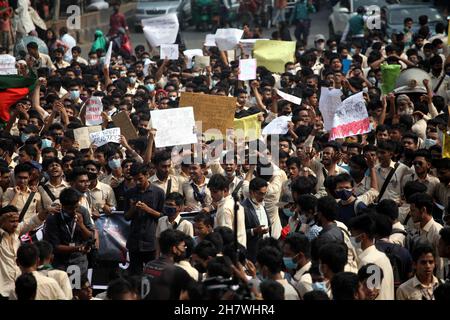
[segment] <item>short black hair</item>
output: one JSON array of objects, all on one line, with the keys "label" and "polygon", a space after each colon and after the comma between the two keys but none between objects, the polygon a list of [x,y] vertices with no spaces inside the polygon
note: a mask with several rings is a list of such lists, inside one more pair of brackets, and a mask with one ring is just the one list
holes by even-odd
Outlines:
[{"label": "short black hair", "polygon": [[274,280],[266,280],[260,283],[260,291],[262,295],[263,299],[263,300],[276,301],[284,300],[285,298],[285,290],[283,286],[278,282]]},{"label": "short black hair", "polygon": [[194,251],[193,253],[197,255],[199,257],[204,260],[208,259],[208,257],[215,257],[218,253],[217,249],[213,243],[209,241],[205,240],[203,240],[195,246]]},{"label": "short black hair", "polygon": [[123,278],[118,278],[116,279],[111,281],[108,285],[107,291],[106,294],[108,299],[111,300],[121,300],[122,296],[125,294],[130,293],[134,293],[135,291],[133,286],[130,281],[127,280]]},{"label": "short black hair", "polygon": [[20,163],[22,164],[18,164],[14,169],[14,176],[18,176],[20,173],[25,172],[30,173],[31,169],[32,171],[32,166],[30,164],[26,163]]},{"label": "short black hair", "polygon": [[203,239],[209,241],[212,243],[213,243],[219,253],[223,251],[224,241],[221,234],[219,232],[215,231],[210,233]]},{"label": "short black hair", "polygon": [[315,212],[316,211],[318,199],[314,196],[310,194],[303,194],[299,196],[297,203],[301,211],[311,211]]},{"label": "short black hair", "polygon": [[399,212],[397,203],[394,200],[390,199],[384,199],[378,203],[376,207],[377,214],[378,213],[387,216],[392,222],[398,219]]},{"label": "short black hair", "polygon": [[396,149],[397,149],[395,144],[394,142],[389,140],[390,141],[379,141],[377,144],[377,149],[380,150],[384,150],[390,152],[395,153]]},{"label": "short black hair", "polygon": [[27,45],[27,48],[32,49],[36,49],[37,51],[38,47],[38,44],[36,42],[32,41],[33,42],[29,42]]},{"label": "short black hair", "polygon": [[152,160],[152,161],[155,165],[159,165],[161,163],[166,161],[171,160],[171,153],[165,150],[160,151],[156,152]]},{"label": "short black hair", "polygon": [[222,191],[230,189],[229,188],[229,183],[227,178],[221,174],[216,174],[212,175],[208,183],[207,187],[210,189],[214,189]]},{"label": "short black hair", "polygon": [[170,192],[166,197],[165,201],[174,201],[177,206],[179,206],[183,205],[184,201],[184,198],[180,193],[176,192]]},{"label": "short black hair", "polygon": [[338,205],[334,197],[329,196],[325,196],[318,199],[317,206],[317,211],[321,213],[323,217],[329,221],[333,221],[336,220],[337,216],[338,209]]},{"label": "short black hair", "polygon": [[146,164],[142,164],[137,162],[135,163],[133,163],[132,167],[131,165],[130,173],[132,176],[136,176],[140,174],[147,175],[148,173],[148,167]]},{"label": "short black hair", "polygon": [[408,198],[408,202],[415,205],[419,210],[423,208],[427,208],[427,212],[430,216],[432,214],[433,204],[433,199],[429,194],[425,193],[416,193],[412,195],[412,196]]},{"label": "short black hair", "polygon": [[207,226],[213,226],[213,220],[211,216],[211,215],[204,213],[200,213],[194,216],[194,222],[201,222]]},{"label": "short black hair", "polygon": [[262,266],[266,266],[271,274],[275,274],[280,272],[282,267],[283,257],[281,252],[273,247],[265,247],[261,249],[257,252],[257,254],[256,261]]},{"label": "short black hair", "polygon": [[375,238],[375,233],[376,227],[374,219],[372,218],[370,214],[363,214],[358,216],[357,216],[350,219],[349,224],[349,229],[357,230],[367,234],[366,235],[371,239]]},{"label": "short black hair", "polygon": [[39,241],[38,241],[35,243],[39,251],[39,257],[41,264],[44,260],[49,259],[53,252],[53,248],[52,244],[47,241],[43,240]]},{"label": "short black hair", "polygon": [[409,199],[413,194],[418,193],[423,193],[427,191],[427,186],[424,184],[418,181],[408,181],[405,185],[403,189],[403,192],[404,196],[408,203],[410,203],[409,200]]},{"label": "short black hair", "polygon": [[331,270],[334,274],[344,271],[345,266],[347,263],[348,250],[347,246],[343,243],[327,243],[320,247],[319,252],[319,259],[321,264],[326,264]]},{"label": "short black hair", "polygon": [[412,258],[413,262],[417,263],[421,256],[425,254],[431,253],[435,259],[435,255],[434,250],[432,246],[427,244],[419,244],[413,249],[412,254]]},{"label": "short black hair", "polygon": [[80,202],[79,201],[81,196],[79,192],[73,188],[67,188],[61,191],[59,199],[62,206],[73,206]]},{"label": "short black hair", "polygon": [[290,157],[286,162],[286,166],[288,167],[294,164],[296,167],[300,169],[302,166],[301,160],[297,157]]},{"label": "short black hair", "polygon": [[331,288],[333,299],[337,301],[350,300],[355,300],[355,295],[357,294],[360,284],[357,274],[350,272],[341,272],[336,274],[335,274],[331,280]]},{"label": "short black hair", "polygon": [[222,277],[226,279],[230,278],[233,274],[232,263],[229,257],[225,256],[217,256],[210,260],[207,265],[207,271],[208,277]]},{"label": "short black hair", "polygon": [[289,245],[290,249],[294,252],[298,254],[300,252],[304,254],[306,258],[310,258],[311,256],[311,244],[309,240],[304,234],[296,233],[290,233],[286,238],[284,243]]},{"label": "short black hair", "polygon": [[39,251],[36,245],[25,243],[27,244],[23,244],[18,248],[17,253],[17,261],[18,265],[24,268],[29,268],[34,266],[37,265],[39,256]]},{"label": "short black hair", "polygon": [[354,181],[352,177],[347,173],[343,173],[336,175],[334,179],[335,186],[339,183],[346,182],[350,182],[352,187],[354,186]]},{"label": "short black hair", "polygon": [[414,158],[419,157],[424,157],[427,162],[431,163],[431,152],[429,150],[425,149],[418,149],[414,154]]},{"label": "short black hair", "polygon": [[165,254],[169,254],[172,247],[175,246],[184,241],[184,233],[178,230],[168,229],[167,229],[160,234],[159,243],[161,253]]},{"label": "short black hair", "polygon": [[34,300],[36,296],[37,290],[37,283],[36,279],[32,273],[22,273],[15,281],[15,292],[17,299],[17,300],[22,301]]},{"label": "short black hair", "polygon": [[305,301],[321,301],[330,300],[329,296],[324,291],[318,290],[314,290],[304,294],[303,299]]},{"label": "short black hair", "polygon": [[447,227],[442,228],[439,233],[440,236],[444,243],[448,246],[450,245],[450,227],[447,226]]},{"label": "short black hair", "polygon": [[62,168],[62,162],[59,158],[55,157],[47,159],[46,158],[43,162],[42,167],[44,171],[47,171],[49,167],[51,164],[56,163],[60,165]]},{"label": "short black hair", "polygon": [[308,177],[302,176],[298,176],[291,184],[291,190],[292,192],[296,192],[301,195],[302,194],[310,194],[314,193],[317,182],[317,179],[313,176],[306,176]]},{"label": "short black hair", "polygon": [[11,205],[7,205],[7,206],[0,208],[0,217],[4,214],[14,212],[18,213],[19,211],[17,207]]},{"label": "short black hair", "polygon": [[249,188],[250,191],[257,191],[262,188],[265,187],[269,186],[268,185],[267,181],[261,178],[257,177],[255,177],[250,181]]}]

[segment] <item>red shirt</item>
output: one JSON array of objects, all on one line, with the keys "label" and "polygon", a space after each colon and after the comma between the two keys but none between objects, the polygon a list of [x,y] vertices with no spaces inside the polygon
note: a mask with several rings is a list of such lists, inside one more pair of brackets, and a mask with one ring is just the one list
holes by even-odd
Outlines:
[{"label": "red shirt", "polygon": [[110,20],[110,28],[109,35],[114,35],[118,33],[118,29],[122,27],[123,28],[127,31],[128,27],[126,23],[125,16],[121,13],[115,13],[111,15]]}]

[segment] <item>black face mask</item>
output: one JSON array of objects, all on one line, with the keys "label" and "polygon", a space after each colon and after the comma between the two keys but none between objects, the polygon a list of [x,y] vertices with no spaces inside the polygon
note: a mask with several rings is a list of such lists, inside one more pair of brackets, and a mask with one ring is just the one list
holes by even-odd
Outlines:
[{"label": "black face mask", "polygon": [[205,274],[207,270],[206,269],[201,263],[196,263],[195,265],[194,263],[194,268],[198,270],[197,271],[203,274],[204,272]]},{"label": "black face mask", "polygon": [[89,172],[88,174],[88,178],[90,181],[95,180],[97,179],[98,175],[99,174],[95,173]]},{"label": "black face mask", "polygon": [[285,80],[281,80],[280,83],[281,87],[285,88],[289,87],[289,82]]}]

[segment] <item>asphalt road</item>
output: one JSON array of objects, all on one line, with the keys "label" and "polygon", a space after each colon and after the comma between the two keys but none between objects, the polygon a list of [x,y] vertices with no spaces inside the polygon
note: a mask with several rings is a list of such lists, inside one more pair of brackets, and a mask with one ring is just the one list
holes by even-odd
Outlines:
[{"label": "asphalt road", "polygon": [[[308,45],[312,45],[315,34],[322,34],[328,39],[328,18],[331,11],[326,5],[322,5],[320,11],[311,15],[312,23],[308,41]],[[209,32],[204,32],[196,31],[194,27],[190,27],[180,33],[188,49],[193,49],[202,48],[205,37]],[[147,46],[143,32],[136,33],[132,24],[130,22],[129,27],[131,34],[131,40],[133,48],[140,44]],[[275,28],[267,29],[266,27],[263,31],[263,37],[270,39],[271,35],[275,30]],[[91,43],[85,43],[81,45],[83,56],[87,56]],[[295,27],[291,27],[290,30],[292,39],[295,40],[294,31]]]}]

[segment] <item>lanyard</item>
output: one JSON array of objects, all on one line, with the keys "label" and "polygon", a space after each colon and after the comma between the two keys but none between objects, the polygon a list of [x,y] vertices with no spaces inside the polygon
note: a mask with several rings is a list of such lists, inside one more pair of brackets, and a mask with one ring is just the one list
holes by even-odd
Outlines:
[{"label": "lanyard", "polygon": [[70,242],[73,242],[74,235],[76,227],[76,221],[74,220],[72,228],[72,230],[70,230],[68,225],[65,221],[64,218],[64,214],[63,217],[64,224],[68,233],[70,236]]}]

